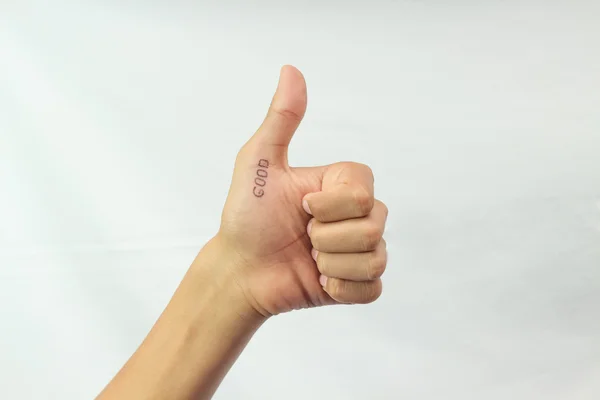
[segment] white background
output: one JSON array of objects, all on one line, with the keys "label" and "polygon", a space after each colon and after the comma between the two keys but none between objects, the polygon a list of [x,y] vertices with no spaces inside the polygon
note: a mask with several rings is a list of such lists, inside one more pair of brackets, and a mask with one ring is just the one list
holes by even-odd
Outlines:
[{"label": "white background", "polygon": [[282,64],[294,64],[305,73],[309,91],[308,116],[291,144],[290,159],[295,166],[350,160],[371,164],[376,176],[376,194],[391,208],[386,235],[390,256],[383,297],[374,305],[299,311],[272,319],[259,331],[214,398],[219,400],[312,399],[598,399],[600,390],[600,4],[596,1],[309,1],[296,2],[110,1],[0,1],[0,397],[4,399],[92,399],[133,352],[157,318],[197,251],[216,232],[236,152],[263,119]]}]

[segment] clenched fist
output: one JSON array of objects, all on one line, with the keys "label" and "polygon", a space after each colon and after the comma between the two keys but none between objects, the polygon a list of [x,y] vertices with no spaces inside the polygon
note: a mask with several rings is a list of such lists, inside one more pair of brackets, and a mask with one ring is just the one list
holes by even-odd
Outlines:
[{"label": "clenched fist", "polygon": [[224,209],[218,239],[236,259],[228,267],[237,284],[252,307],[266,317],[291,310],[340,303],[368,303],[377,299],[382,291],[381,277],[386,267],[386,246],[382,237],[388,210],[382,202],[374,198],[374,178],[369,166],[350,162],[342,162],[320,167],[296,168],[288,166],[287,150],[291,140],[305,113],[307,100],[306,85],[302,74],[294,67],[286,66],[281,69],[279,84],[264,122],[237,155],[231,187]]}]

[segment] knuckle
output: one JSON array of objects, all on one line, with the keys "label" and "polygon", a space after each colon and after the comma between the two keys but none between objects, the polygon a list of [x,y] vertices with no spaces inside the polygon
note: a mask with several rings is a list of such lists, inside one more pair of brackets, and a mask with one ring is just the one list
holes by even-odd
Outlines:
[{"label": "knuckle", "polygon": [[361,216],[365,216],[370,213],[374,206],[374,198],[370,194],[364,187],[360,186],[356,186],[353,190],[352,194],[354,202],[356,206],[357,210]]},{"label": "knuckle", "polygon": [[376,200],[376,205],[374,205],[378,207],[382,210],[386,217],[386,219],[389,214],[389,210],[387,206],[382,201],[378,200]]},{"label": "knuckle", "polygon": [[385,255],[374,255],[370,260],[368,264],[367,271],[367,280],[374,280],[380,278],[384,274],[386,267],[387,261]]},{"label": "knuckle", "polygon": [[303,117],[303,116],[289,109],[285,108],[272,107],[271,110],[272,113],[285,119],[291,120],[297,122],[301,121]]},{"label": "knuckle", "polygon": [[354,162],[350,162],[351,167],[355,168],[355,169],[364,171],[365,174],[371,177],[373,177],[373,172],[370,166],[367,165],[362,163]]},{"label": "knuckle", "polygon": [[372,170],[368,165],[362,164],[362,167],[365,171],[366,175],[368,175],[371,179],[371,181],[374,181],[374,174]]},{"label": "knuckle", "polygon": [[383,233],[379,226],[375,225],[368,227],[363,236],[363,244],[364,250],[368,251],[375,250],[382,238]]},{"label": "knuckle", "polygon": [[373,302],[377,300],[381,296],[382,292],[382,285],[380,279],[372,284],[365,285],[362,300],[361,302],[364,304],[368,304]]}]

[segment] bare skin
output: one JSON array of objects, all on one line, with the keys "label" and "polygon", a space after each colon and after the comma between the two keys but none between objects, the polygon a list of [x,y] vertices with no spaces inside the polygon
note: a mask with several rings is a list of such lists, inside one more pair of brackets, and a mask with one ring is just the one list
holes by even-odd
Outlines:
[{"label": "bare skin", "polygon": [[98,397],[98,399],[210,399],[225,375],[258,328],[271,316],[297,309],[336,304],[369,303],[375,301],[382,292],[381,278],[387,263],[383,234],[387,212],[386,206],[374,198],[373,175],[369,167],[358,163],[344,162],[319,167],[293,168],[288,165],[287,154],[288,145],[306,111],[306,86],[302,74],[294,67],[284,66],[278,87],[264,122],[238,154],[229,194],[224,208],[219,232],[200,252],[163,313],[141,346]]}]

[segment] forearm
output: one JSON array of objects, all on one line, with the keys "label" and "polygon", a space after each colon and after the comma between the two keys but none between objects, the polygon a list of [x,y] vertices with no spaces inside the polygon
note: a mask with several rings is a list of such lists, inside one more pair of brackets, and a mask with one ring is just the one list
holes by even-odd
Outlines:
[{"label": "forearm", "polygon": [[231,276],[227,272],[230,266],[224,265],[232,259],[214,239],[201,252],[188,271],[170,302],[140,347],[112,381],[99,396],[98,400],[121,399],[210,399],[225,375],[255,332],[265,319],[246,302]]}]

